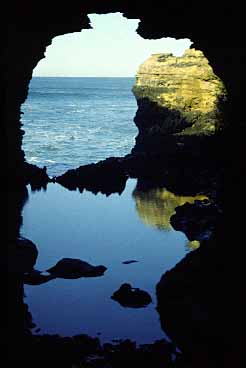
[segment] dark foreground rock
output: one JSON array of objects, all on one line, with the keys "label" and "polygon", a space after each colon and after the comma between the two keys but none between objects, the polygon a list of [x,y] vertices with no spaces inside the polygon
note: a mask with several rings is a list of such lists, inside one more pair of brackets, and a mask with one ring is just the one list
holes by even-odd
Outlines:
[{"label": "dark foreground rock", "polygon": [[16,240],[17,241],[12,243],[10,249],[9,247],[8,256],[8,272],[21,273],[29,272],[32,271],[37,259],[38,254],[38,250],[36,245],[30,240],[25,238],[20,237]]},{"label": "dark foreground rock", "polygon": [[[102,344],[98,338],[91,337],[85,334],[81,334],[70,337],[62,337],[58,335],[54,335],[44,334],[45,335],[31,336],[19,342],[18,361],[14,356],[10,356],[10,362],[20,361],[26,367],[33,367],[33,362],[35,362],[35,367],[60,367],[68,368],[72,367],[77,368],[123,368],[128,367],[159,368],[163,367],[168,368],[174,368],[178,367],[187,368],[187,366],[179,364],[184,360],[181,354],[177,352],[173,344],[164,339],[154,341],[154,343],[144,344],[137,346],[136,342],[128,339],[113,343],[109,342]],[[24,344],[27,339],[28,345]],[[28,347],[32,349],[27,350]]]},{"label": "dark foreground rock", "polygon": [[137,288],[133,288],[130,284],[124,282],[118,290],[114,292],[110,299],[112,299],[118,302],[124,307],[140,308],[146,306],[152,302],[151,296],[145,291],[141,290]]},{"label": "dark foreground rock", "polygon": [[96,266],[91,265],[88,263],[79,259],[65,258],[63,258],[54,266],[48,269],[47,272],[48,272],[53,276],[68,279],[74,279],[82,277],[93,277],[102,276],[107,269],[106,267],[102,265]]}]

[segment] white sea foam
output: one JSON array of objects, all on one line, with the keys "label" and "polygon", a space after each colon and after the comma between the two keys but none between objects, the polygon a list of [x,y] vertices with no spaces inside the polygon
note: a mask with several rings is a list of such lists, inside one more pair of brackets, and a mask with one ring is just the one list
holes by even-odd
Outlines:
[{"label": "white sea foam", "polygon": [[45,162],[50,163],[56,163],[56,161],[48,159],[46,160],[45,161]]},{"label": "white sea foam", "polygon": [[37,163],[40,162],[39,158],[35,156],[31,157],[29,157],[28,160],[29,162],[33,162]]},{"label": "white sea foam", "polygon": [[137,130],[132,120],[136,111],[136,103],[131,91],[133,79],[129,83],[122,79],[114,79],[105,86],[105,82],[100,78],[94,78],[91,85],[91,79],[70,79],[63,80],[62,78],[46,79],[39,78],[33,80],[30,87],[28,99],[22,107],[25,114],[22,117],[23,128],[25,132],[23,143],[27,161],[42,166],[46,165],[50,175],[57,171],[61,172],[67,169],[104,159],[110,156],[123,155],[129,153],[133,145]]}]

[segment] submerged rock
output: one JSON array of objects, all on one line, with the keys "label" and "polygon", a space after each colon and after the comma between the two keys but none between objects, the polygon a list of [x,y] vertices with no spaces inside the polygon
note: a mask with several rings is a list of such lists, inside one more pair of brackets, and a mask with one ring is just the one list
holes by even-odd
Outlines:
[{"label": "submerged rock", "polygon": [[102,276],[107,269],[106,267],[102,265],[96,266],[91,265],[88,263],[79,259],[65,258],[64,258],[59,261],[58,261],[56,265],[48,269],[47,272],[56,277],[68,279],[74,279],[82,277],[93,277]]},{"label": "submerged rock", "polygon": [[117,291],[116,290],[110,298],[116,301],[120,304],[125,307],[139,308],[144,307],[151,303],[152,299],[150,295],[145,291],[138,288],[133,288],[130,284],[126,283],[123,283]]}]

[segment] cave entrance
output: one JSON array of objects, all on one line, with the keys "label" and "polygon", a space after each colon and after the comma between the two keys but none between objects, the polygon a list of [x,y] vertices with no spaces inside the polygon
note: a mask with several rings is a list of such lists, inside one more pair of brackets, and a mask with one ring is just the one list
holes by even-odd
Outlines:
[{"label": "cave entrance", "polygon": [[177,40],[169,38],[165,38],[158,40],[146,40],[140,37],[136,32],[139,20],[124,18],[120,12],[106,15],[89,14],[92,29],[56,37],[48,48],[44,59],[40,61],[34,71],[30,85],[28,98],[22,106],[22,121],[25,133],[23,140],[23,148],[25,152],[26,161],[40,167],[47,166],[49,176],[56,176],[69,169],[104,159],[111,156],[123,156],[129,153],[134,145],[134,139],[137,134],[137,129],[133,121],[137,106],[135,98],[131,91],[135,81],[135,76],[138,68],[151,54],[161,52],[170,52],[177,56],[182,55],[185,49],[189,48],[191,42],[187,39]]}]

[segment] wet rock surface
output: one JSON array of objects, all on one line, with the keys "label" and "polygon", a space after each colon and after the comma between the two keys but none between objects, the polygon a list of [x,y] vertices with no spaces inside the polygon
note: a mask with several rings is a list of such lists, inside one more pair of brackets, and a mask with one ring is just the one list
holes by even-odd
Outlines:
[{"label": "wet rock surface", "polygon": [[150,295],[145,291],[138,288],[134,288],[129,284],[124,282],[118,290],[114,292],[110,299],[112,299],[118,302],[124,307],[138,308],[145,307],[152,302],[152,299]]},{"label": "wet rock surface", "polygon": [[47,270],[52,276],[61,278],[70,279],[74,279],[82,277],[95,277],[102,276],[107,269],[104,265],[94,266],[86,262],[79,259],[65,258],[61,259],[56,265],[52,267]]}]

